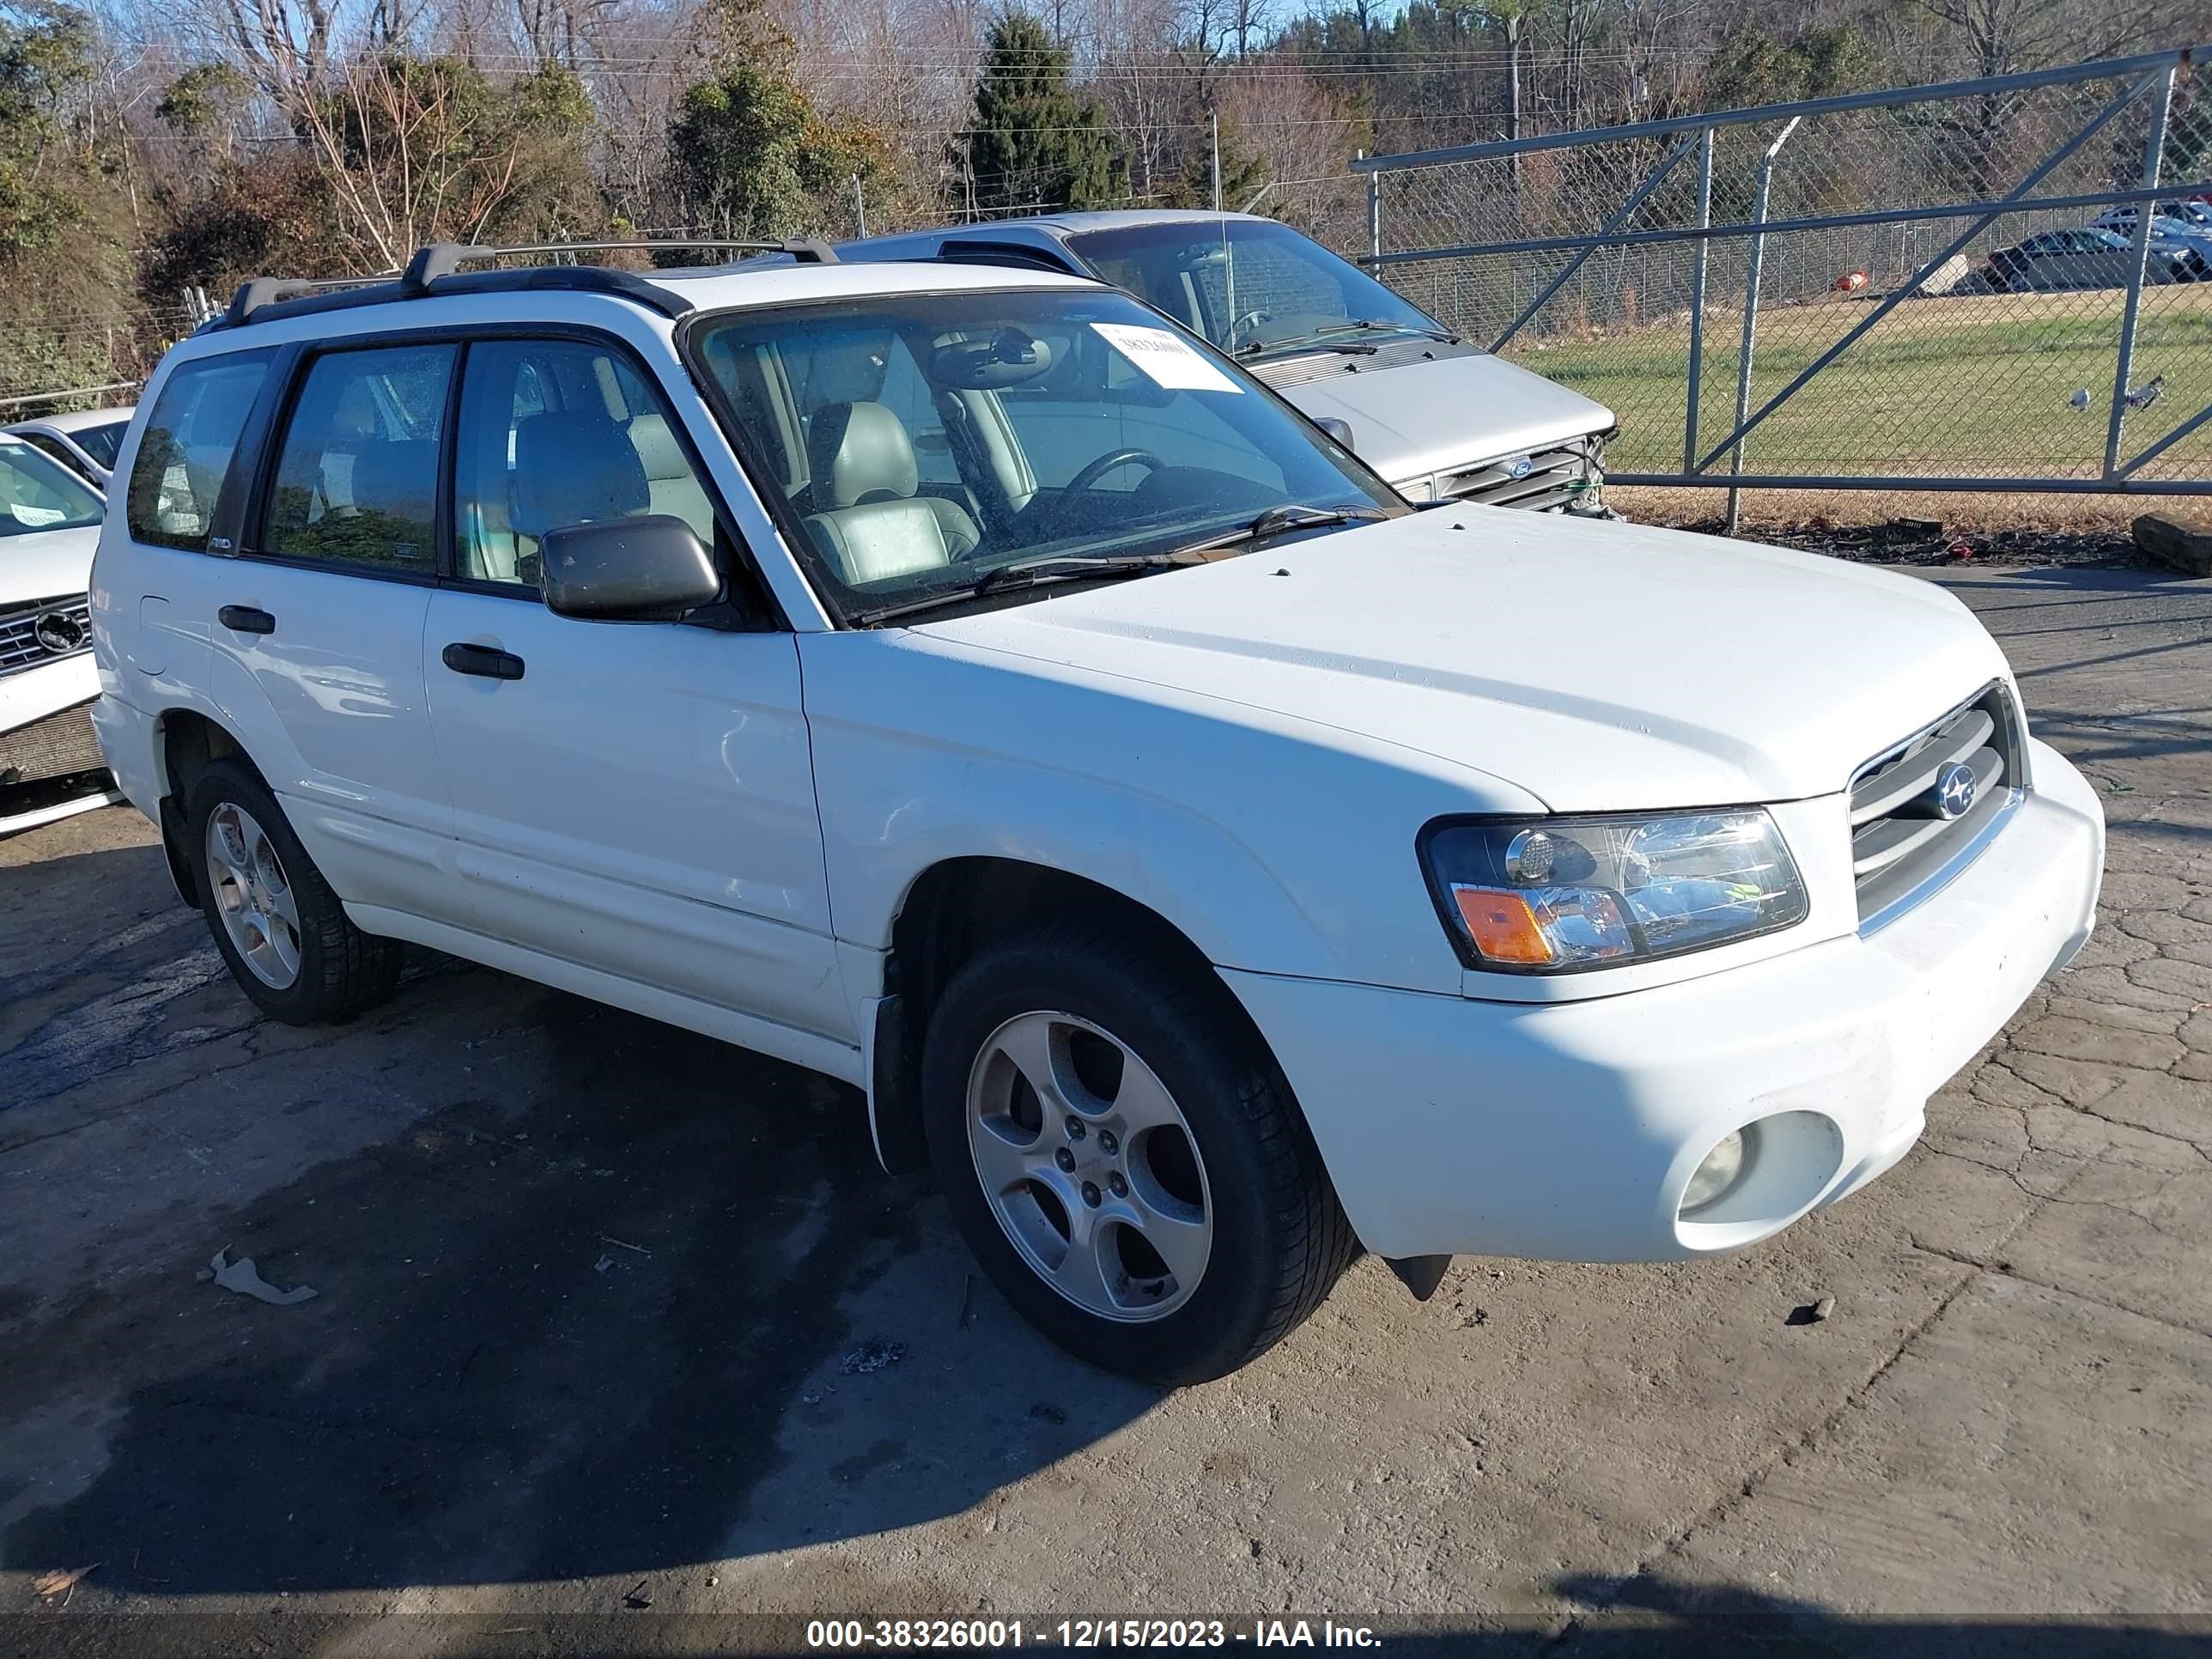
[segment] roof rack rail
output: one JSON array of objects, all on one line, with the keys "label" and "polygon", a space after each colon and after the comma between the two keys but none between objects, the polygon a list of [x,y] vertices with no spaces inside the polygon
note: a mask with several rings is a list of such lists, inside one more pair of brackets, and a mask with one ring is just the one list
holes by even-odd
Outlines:
[{"label": "roof rack rail", "polygon": [[750,253],[783,253],[801,263],[837,264],[835,250],[819,240],[715,240],[672,239],[576,241],[497,246],[446,242],[422,246],[410,259],[400,281],[409,294],[421,294],[440,278],[454,274],[463,264],[520,255],[568,254],[600,252],[721,251]]},{"label": "roof rack rail", "polygon": [[515,270],[462,273],[463,264],[508,257],[617,251],[708,250],[785,255],[802,263],[837,264],[836,252],[820,240],[698,240],[681,239],[549,243],[503,247],[441,241],[418,248],[403,270],[368,276],[307,280],[258,276],[240,284],[226,312],[202,325],[203,330],[228,329],[252,322],[259,312],[282,305],[285,317],[417,298],[432,294],[534,289],[584,289],[619,295],[674,317],[690,309],[690,302],[672,289],[654,285],[644,275],[595,264],[571,263]]},{"label": "roof rack rail", "polygon": [[267,306],[317,292],[370,285],[390,281],[394,273],[388,270],[370,276],[324,279],[291,279],[262,276],[252,278],[239,286],[221,319],[227,325],[235,325],[249,320],[254,313]]}]

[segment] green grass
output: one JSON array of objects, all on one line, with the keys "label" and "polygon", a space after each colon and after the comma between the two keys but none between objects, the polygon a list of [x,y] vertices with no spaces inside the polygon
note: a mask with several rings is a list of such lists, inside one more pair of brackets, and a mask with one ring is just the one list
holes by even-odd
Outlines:
[{"label": "green grass", "polygon": [[[2105,292],[2024,296],[1993,295],[1917,300],[1899,306],[1748,434],[1743,470],[1760,473],[2096,477],[2101,467],[2124,295]],[[1607,462],[1622,471],[1676,471],[1681,465],[1690,328],[1674,322],[1586,339],[1516,342],[1507,355],[1611,406],[1623,424]],[[2162,374],[2160,401],[2128,419],[2124,459],[2212,401],[2212,283],[2145,292],[2131,379],[2139,386]],[[1869,301],[1840,300],[1763,310],[1754,352],[1750,408],[1754,411],[1872,309]],[[1741,313],[1714,311],[1707,314],[1698,429],[1700,458],[1732,429]],[[2212,477],[2212,424],[2152,462],[2145,477]],[[2081,388],[2090,393],[2086,413],[2069,402]]]}]

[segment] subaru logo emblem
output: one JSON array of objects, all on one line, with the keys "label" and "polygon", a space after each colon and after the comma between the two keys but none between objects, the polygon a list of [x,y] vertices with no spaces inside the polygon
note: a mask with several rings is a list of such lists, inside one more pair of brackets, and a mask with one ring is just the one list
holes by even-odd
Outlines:
[{"label": "subaru logo emblem", "polygon": [[1519,480],[1526,478],[1533,470],[1533,459],[1526,454],[1512,458],[1507,464],[1506,469],[1511,479]]},{"label": "subaru logo emblem", "polygon": [[33,638],[50,654],[64,655],[80,649],[85,642],[86,632],[83,625],[68,614],[58,611],[43,614],[35,619],[33,628]]},{"label": "subaru logo emblem", "polygon": [[1957,819],[1966,814],[1973,805],[1978,783],[1971,766],[1953,762],[1938,773],[1935,786],[1935,806],[1939,816],[1945,820]]}]

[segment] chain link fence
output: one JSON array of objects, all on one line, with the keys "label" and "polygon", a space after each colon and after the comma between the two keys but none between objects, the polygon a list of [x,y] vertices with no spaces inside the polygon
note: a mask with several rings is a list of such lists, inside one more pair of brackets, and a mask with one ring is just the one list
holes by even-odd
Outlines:
[{"label": "chain link fence", "polygon": [[1364,226],[1349,215],[1341,193],[1312,197],[1313,227],[1450,326],[1608,404],[1621,421],[1607,471],[1617,482],[1673,485],[2212,493],[2212,89],[2191,72],[2200,50],[1363,161]]}]

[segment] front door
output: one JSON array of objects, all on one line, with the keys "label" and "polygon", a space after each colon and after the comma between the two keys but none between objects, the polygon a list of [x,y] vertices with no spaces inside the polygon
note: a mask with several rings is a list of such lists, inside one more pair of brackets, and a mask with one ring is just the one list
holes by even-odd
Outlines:
[{"label": "front door", "polygon": [[586,520],[651,513],[681,516],[712,547],[718,519],[699,469],[665,403],[621,349],[597,342],[499,339],[472,343],[466,356],[454,459],[454,575],[431,598],[424,652],[431,727],[454,810],[459,869],[484,933],[533,951],[842,1042],[854,1040],[830,937],[827,887],[794,636],[734,607],[714,623],[593,623],[554,616],[539,599],[538,545],[545,531]]}]

